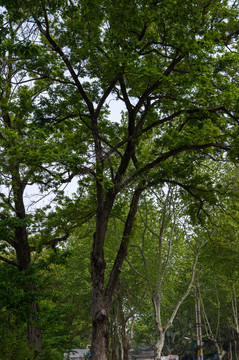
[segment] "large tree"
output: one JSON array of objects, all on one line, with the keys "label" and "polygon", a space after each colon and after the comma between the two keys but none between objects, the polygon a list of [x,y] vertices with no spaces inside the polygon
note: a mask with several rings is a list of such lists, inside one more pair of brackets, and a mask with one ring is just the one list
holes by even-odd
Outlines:
[{"label": "large tree", "polygon": [[[19,283],[25,295],[25,303],[28,299],[28,309],[25,313],[25,320],[28,325],[28,341],[33,352],[41,353],[42,347],[42,332],[39,325],[39,312],[37,280],[38,275],[31,263],[37,262],[42,248],[47,246],[54,248],[57,242],[66,240],[72,227],[74,215],[71,201],[67,201],[67,214],[71,217],[70,227],[66,215],[63,222],[54,214],[49,212],[49,208],[39,209],[38,203],[53,187],[56,197],[62,183],[67,182],[67,171],[63,164],[59,165],[60,160],[58,154],[61,158],[63,154],[57,145],[57,138],[34,121],[33,115],[39,96],[50,84],[49,80],[35,83],[29,76],[24,66],[27,54],[27,47],[21,43],[22,35],[18,32],[22,23],[16,24],[6,11],[0,18],[2,28],[0,41],[1,67],[0,81],[1,85],[0,102],[0,150],[1,154],[0,163],[0,261],[16,268],[20,279]],[[49,172],[46,165],[49,160],[50,164],[54,158],[54,165]],[[26,31],[25,36],[25,42],[29,35]],[[59,217],[64,215],[58,210]],[[37,191],[37,198],[33,195]],[[31,49],[28,55],[33,54]]]},{"label": "large tree", "polygon": [[[201,165],[208,157],[219,160],[237,144],[238,124],[238,80],[235,75],[238,65],[237,46],[234,42],[238,34],[238,2],[220,0],[202,1],[129,1],[121,0],[116,2],[88,0],[36,1],[21,0],[14,1],[1,1],[11,14],[13,22],[18,23],[19,44],[25,52],[24,68],[28,70],[28,76],[34,75],[34,82],[39,83],[44,79],[50,80],[48,87],[37,104],[35,111],[35,122],[58,134],[58,141],[66,146],[62,154],[62,167],[66,164],[71,177],[79,175],[79,187],[83,192],[91,184],[91,195],[96,205],[96,220],[91,258],[92,290],[92,360],[107,360],[109,333],[109,313],[114,292],[127,251],[139,200],[143,191],[153,185],[176,184],[189,193],[199,205],[199,217],[203,209],[204,201],[208,200],[205,192],[208,188],[213,191],[213,185],[203,172],[198,176],[196,164]],[[104,255],[106,232],[112,213],[117,206],[119,196],[130,192],[130,203],[120,245],[106,283],[105,276],[106,263]],[[120,122],[115,122],[114,113],[109,117],[112,99],[117,100],[125,111]],[[47,163],[49,172],[54,163]],[[230,154],[236,156],[232,149]]]}]

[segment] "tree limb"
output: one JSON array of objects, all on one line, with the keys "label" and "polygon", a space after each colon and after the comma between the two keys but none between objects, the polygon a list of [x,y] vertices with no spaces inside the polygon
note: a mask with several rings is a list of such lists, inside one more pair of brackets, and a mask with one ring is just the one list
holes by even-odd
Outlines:
[{"label": "tree limb", "polygon": [[130,208],[125,225],[123,234],[120,246],[113,266],[107,286],[105,292],[105,296],[109,307],[110,305],[115,287],[121,271],[121,268],[126,257],[131,234],[132,232],[134,220],[137,212],[139,199],[141,194],[145,187],[140,188],[136,189],[134,193],[131,201]]},{"label": "tree limb", "polygon": [[12,266],[18,267],[19,265],[17,262],[13,261],[2,256],[0,256],[0,260],[1,260],[7,263],[7,264],[14,265]]}]

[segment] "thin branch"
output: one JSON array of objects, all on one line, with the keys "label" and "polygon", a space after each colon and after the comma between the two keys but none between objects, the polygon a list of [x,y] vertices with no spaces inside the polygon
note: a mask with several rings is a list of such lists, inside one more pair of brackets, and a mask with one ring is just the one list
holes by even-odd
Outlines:
[{"label": "thin branch", "polygon": [[107,98],[110,94],[112,90],[116,84],[119,78],[119,75],[116,75],[115,77],[106,89],[104,93],[99,102],[95,112],[95,115],[98,116],[101,109],[105,102]]},{"label": "thin branch", "polygon": [[168,248],[167,257],[164,266],[163,271],[162,271],[159,283],[159,285],[160,287],[162,283],[166,272],[167,267],[169,263],[171,252],[172,246],[172,242],[176,225],[176,217],[174,214],[174,220],[173,225],[171,231],[170,238],[168,244]]},{"label": "thin branch", "polygon": [[171,326],[179,308],[185,299],[188,295],[192,287],[194,281],[197,263],[200,252],[200,251],[202,248],[208,241],[207,239],[201,246],[199,246],[196,252],[196,256],[195,256],[193,265],[192,269],[192,273],[191,278],[186,291],[185,292],[182,296],[181,298],[176,305],[168,322],[165,328],[165,331]]},{"label": "thin branch", "polygon": [[146,281],[147,281],[146,277],[141,274],[132,264],[128,259],[127,256],[125,260],[131,268],[138,276],[142,278]]},{"label": "thin branch", "polygon": [[47,21],[46,24],[46,30],[44,30],[40,21],[36,16],[35,14],[32,14],[35,21],[40,31],[45,37],[53,48],[54,51],[59,54],[65,64],[71,75],[81,95],[88,107],[90,114],[94,114],[94,108],[93,104],[86,93],[80,81],[68,58],[61,48],[52,37],[50,34],[49,29],[49,25]]},{"label": "thin branch", "polygon": [[43,244],[45,245],[49,245],[53,247],[59,242],[61,242],[65,241],[69,238],[70,234],[70,233],[67,232],[64,236],[52,239],[49,241],[44,242]]}]

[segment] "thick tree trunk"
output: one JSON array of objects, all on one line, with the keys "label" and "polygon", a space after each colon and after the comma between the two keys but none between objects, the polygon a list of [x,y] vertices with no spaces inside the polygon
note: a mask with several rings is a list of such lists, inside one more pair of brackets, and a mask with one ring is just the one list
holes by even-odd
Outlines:
[{"label": "thick tree trunk", "polygon": [[[38,320],[38,315],[40,311],[38,303],[34,303],[29,305],[30,309],[29,308],[28,323],[28,337],[29,345],[33,348],[36,353],[41,353],[42,349],[42,333],[40,328],[37,324]],[[30,265],[30,250],[29,246],[27,242],[22,241],[17,244],[16,248],[17,258],[19,266],[19,271],[26,271]],[[26,294],[30,291],[38,292],[35,286],[26,282],[25,284],[25,288],[23,289]]]},{"label": "thick tree trunk", "polygon": [[107,360],[109,351],[109,313],[110,307],[108,301],[108,299],[105,294],[105,288],[104,279],[106,264],[104,258],[104,242],[108,223],[109,215],[113,205],[114,198],[113,194],[108,193],[104,203],[103,202],[103,194],[98,184],[98,199],[96,221],[96,231],[94,235],[94,239],[93,250],[91,256],[91,266],[92,288],[92,333],[91,346],[92,360]]},{"label": "thick tree trunk", "polygon": [[104,275],[105,263],[102,258],[94,258],[92,253],[92,345],[91,349],[92,355],[92,359],[103,360],[108,360],[109,334],[109,320],[108,305],[106,302],[104,291]]},{"label": "thick tree trunk", "polygon": [[108,313],[104,305],[103,304],[100,308],[99,304],[93,304],[92,309],[93,313],[92,320],[92,350],[91,348],[92,355],[92,359],[105,360],[109,359],[108,358],[109,332],[109,322]]},{"label": "thick tree trunk", "polygon": [[36,353],[41,353],[42,351],[42,335],[41,328],[34,323],[36,323],[38,319],[37,318],[39,311],[40,313],[39,305],[36,303],[32,305],[32,308],[33,314],[29,316],[28,331],[28,335],[29,345],[30,343],[33,347]]},{"label": "thick tree trunk", "polygon": [[96,232],[94,235],[94,241],[93,250],[91,256],[91,263],[92,269],[91,273],[92,279],[92,348],[92,360],[107,360],[109,351],[109,313],[114,292],[116,286],[118,281],[124,259],[127,255],[127,250],[138,205],[140,195],[143,189],[137,189],[134,194],[131,203],[122,238],[121,244],[116,257],[110,276],[106,289],[104,287],[104,277],[106,265],[104,258],[104,241],[108,223],[109,215],[112,209],[115,195],[111,193],[107,195],[103,207],[101,201],[98,202],[96,225]]},{"label": "thick tree trunk", "polygon": [[[31,257],[30,248],[28,240],[28,236],[26,226],[18,226],[15,229],[14,247],[15,246],[18,268],[20,272],[25,272],[29,268],[31,261]],[[36,353],[41,353],[42,349],[42,335],[40,327],[37,324],[39,311],[40,311],[38,303],[29,304],[28,327],[28,339],[30,347],[32,347]],[[19,219],[24,220],[26,215],[25,210],[23,199],[23,190],[19,184],[15,193],[15,202],[16,214]],[[24,291],[26,294],[30,291],[37,291],[35,284],[30,284],[26,280]]]}]

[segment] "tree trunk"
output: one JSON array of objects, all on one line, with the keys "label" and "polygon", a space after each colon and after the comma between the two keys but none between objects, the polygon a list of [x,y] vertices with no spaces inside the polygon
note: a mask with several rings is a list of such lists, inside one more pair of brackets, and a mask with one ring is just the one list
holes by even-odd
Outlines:
[{"label": "tree trunk", "polygon": [[123,360],[128,360],[129,348],[129,344],[126,333],[126,323],[122,318],[121,323],[122,321],[122,336],[123,352]]},{"label": "tree trunk", "polygon": [[234,336],[234,352],[235,360],[239,360],[239,350],[238,341]]},{"label": "tree trunk", "polygon": [[96,231],[94,235],[94,239],[93,250],[91,256],[92,295],[92,360],[107,360],[109,351],[109,313],[114,293],[114,291],[118,281],[123,263],[126,256],[135,216],[137,212],[139,198],[143,188],[135,190],[130,206],[130,208],[125,225],[121,243],[114,263],[106,289],[104,289],[104,277],[106,265],[104,258],[104,241],[108,223],[109,215],[112,209],[115,196],[113,193],[108,193],[104,203],[102,206],[102,201],[98,201],[96,224]]},{"label": "tree trunk", "polygon": [[92,345],[91,349],[92,355],[92,359],[103,360],[108,360],[109,334],[109,321],[108,304],[106,304],[106,299],[104,293],[104,275],[105,263],[102,258],[95,259],[92,253]]},{"label": "tree trunk", "polygon": [[[33,348],[36,353],[41,353],[42,349],[42,335],[40,327],[37,325],[38,319],[38,315],[40,311],[39,305],[36,303],[32,303],[34,304],[29,304],[30,310],[29,308],[28,323],[28,337],[29,345]],[[16,247],[17,251],[17,258],[19,266],[19,270],[22,272],[27,270],[30,264],[30,250],[28,244],[22,242]],[[31,291],[38,291],[36,287],[33,284],[25,283],[25,288],[23,289],[26,294]]]},{"label": "tree trunk", "polygon": [[[26,226],[17,226],[15,229],[14,245],[16,253],[18,268],[20,272],[25,272],[29,268],[31,261],[30,248],[28,240],[28,236]],[[42,335],[40,327],[37,324],[38,320],[39,306],[36,302],[32,304],[29,304],[28,327],[28,337],[29,345],[33,348],[36,353],[41,353],[42,349]],[[23,189],[20,184],[15,191],[15,202],[16,214],[19,219],[24,220],[26,216],[24,204],[23,199]],[[31,291],[38,291],[35,285],[26,281],[24,291],[26,294]]]},{"label": "tree trunk", "polygon": [[157,360],[161,358],[162,351],[165,341],[165,331],[164,331],[161,329],[157,329],[157,341],[155,347],[155,359]]},{"label": "tree trunk", "polygon": [[218,354],[218,359],[221,360],[222,360],[224,356],[226,353],[226,351],[222,351],[224,352]]},{"label": "tree trunk", "polygon": [[121,354],[122,356],[122,345],[119,332],[118,313],[118,311],[117,304],[114,304],[114,307],[111,316],[111,332],[110,337],[111,339],[110,354],[109,358],[112,360],[123,360]]},{"label": "tree trunk", "polygon": [[104,279],[106,264],[104,258],[104,242],[108,223],[109,215],[113,205],[114,197],[113,195],[108,193],[103,204],[103,194],[98,184],[98,198],[96,222],[96,230],[94,237],[93,250],[91,254],[91,267],[92,289],[92,333],[91,346],[92,360],[107,360],[109,351],[109,313],[110,305],[107,297],[105,294],[105,288]]},{"label": "tree trunk", "polygon": [[155,345],[155,358],[156,360],[161,358],[161,355],[162,351],[165,341],[165,335],[166,329],[163,328],[161,320],[161,310],[160,312],[161,304],[161,298],[159,292],[155,294],[155,295],[152,299],[154,308],[154,312],[156,328],[157,336],[157,341]]},{"label": "tree trunk", "polygon": [[214,341],[215,346],[217,350],[218,358],[220,360],[222,360],[224,356],[226,353],[226,351],[222,349],[220,345],[219,346],[218,342]]},{"label": "tree trunk", "polygon": [[39,305],[36,303],[34,304],[32,304],[32,308],[33,314],[29,316],[28,331],[28,337],[29,343],[33,346],[36,353],[41,353],[42,349],[42,335],[41,328],[35,324],[38,319],[37,320],[37,316],[40,311]]}]

